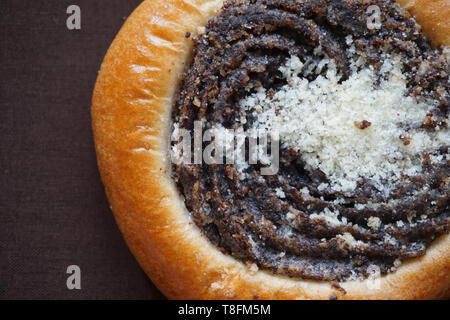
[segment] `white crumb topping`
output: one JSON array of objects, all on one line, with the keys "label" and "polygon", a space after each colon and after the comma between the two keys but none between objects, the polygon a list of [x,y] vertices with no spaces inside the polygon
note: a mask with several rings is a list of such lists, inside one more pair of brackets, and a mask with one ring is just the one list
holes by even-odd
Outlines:
[{"label": "white crumb topping", "polygon": [[282,189],[280,188],[276,188],[275,190],[276,194],[278,197],[283,199],[287,197],[286,196]]},{"label": "white crumb topping", "polygon": [[311,197],[309,191],[309,189],[305,187],[301,189],[300,192],[301,192],[303,197],[306,198],[307,198]]},{"label": "white crumb topping", "polygon": [[372,216],[368,218],[368,226],[374,230],[378,230],[379,229],[381,224],[381,220],[377,217],[372,217]]},{"label": "white crumb topping", "polygon": [[350,233],[346,232],[346,233],[339,235],[336,237],[344,241],[344,244],[350,248],[355,248],[360,247],[365,245],[364,242],[355,239]]},{"label": "white crumb topping", "polygon": [[388,234],[385,234],[383,239],[386,244],[389,244],[395,246],[398,242],[397,240]]},{"label": "white crumb topping", "polygon": [[[276,92],[273,97],[268,96],[263,87],[239,102],[247,114],[253,114],[257,120],[255,127],[271,130],[276,129],[280,134],[282,144],[298,151],[308,170],[318,169],[325,173],[331,182],[331,188],[336,191],[351,192],[357,187],[357,182],[363,177],[371,179],[377,188],[387,194],[402,175],[411,176],[421,171],[422,157],[423,152],[430,153],[432,162],[442,161],[441,156],[435,156],[435,150],[450,141],[450,133],[448,128],[431,132],[418,129],[406,129],[410,125],[419,124],[423,122],[429,110],[436,106],[431,100],[419,99],[406,95],[406,80],[401,71],[401,64],[395,57],[386,55],[385,62],[381,69],[382,77],[379,85],[375,85],[378,77],[370,67],[358,68],[363,65],[361,58],[354,58],[351,64],[352,75],[340,84],[341,75],[337,71],[334,61],[326,56],[320,60],[310,60],[303,63],[297,56],[292,56],[280,69],[287,81],[286,85]],[[310,82],[305,76],[314,73],[319,76]],[[320,185],[319,190],[325,190],[329,185]],[[347,42],[351,43],[350,37]]]},{"label": "white crumb topping", "polygon": [[347,221],[347,217],[343,217],[339,218],[339,211],[333,211],[327,208],[325,208],[322,212],[318,213],[314,213],[309,216],[311,220],[321,220],[325,221],[328,225],[332,227],[346,225],[351,225],[351,223]]},{"label": "white crumb topping", "polygon": [[318,186],[318,190],[321,191],[323,191],[327,189],[329,185],[326,183],[322,183]]},{"label": "white crumb topping", "polygon": [[403,221],[400,220],[396,222],[396,226],[400,228],[404,226],[404,225]]},{"label": "white crumb topping", "polygon": [[286,214],[286,219],[289,221],[293,221],[295,219],[295,215],[289,212]]}]

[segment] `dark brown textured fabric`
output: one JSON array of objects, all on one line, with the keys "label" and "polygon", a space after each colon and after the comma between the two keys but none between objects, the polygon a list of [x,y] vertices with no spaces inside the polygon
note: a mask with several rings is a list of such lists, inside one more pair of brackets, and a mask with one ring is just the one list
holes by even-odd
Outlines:
[{"label": "dark brown textured fabric", "polygon": [[[90,120],[90,102],[97,73],[106,50],[126,18],[141,1],[105,0],[49,1],[1,0],[0,5],[0,228],[0,299],[155,299],[163,297],[143,273],[126,246],[110,212],[97,169]],[[82,30],[70,31],[66,28],[66,8],[73,3],[81,7]],[[66,270],[69,265],[78,265],[81,269],[81,290],[68,290],[66,286]]]}]

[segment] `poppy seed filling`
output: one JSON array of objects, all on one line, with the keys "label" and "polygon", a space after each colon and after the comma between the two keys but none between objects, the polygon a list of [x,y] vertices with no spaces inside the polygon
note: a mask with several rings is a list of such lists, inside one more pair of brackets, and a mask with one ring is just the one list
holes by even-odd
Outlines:
[{"label": "poppy seed filling", "polygon": [[[278,174],[264,176],[260,174],[260,164],[241,168],[226,164],[174,164],[172,173],[193,220],[211,242],[224,252],[244,262],[277,274],[308,279],[334,281],[369,277],[375,268],[381,274],[392,272],[405,259],[421,256],[436,237],[448,233],[450,225],[450,168],[448,132],[449,80],[449,64],[443,48],[433,49],[412,17],[393,1],[381,0],[359,1],[332,0],[237,0],[226,1],[219,15],[208,22],[204,33],[195,38],[193,60],[182,81],[173,113],[174,127],[193,130],[195,121],[202,121],[205,128],[220,126],[228,129],[263,127],[269,130],[274,126],[281,131],[280,161]],[[374,165],[375,170],[358,170],[359,161],[352,169],[315,149],[333,146],[330,135],[320,136],[321,145],[309,139],[319,139],[313,129],[319,126],[303,119],[322,110],[333,110],[325,104],[335,103],[333,113],[323,115],[319,122],[327,130],[335,130],[327,122],[335,121],[350,92],[356,92],[363,74],[373,90],[389,90],[397,82],[404,97],[399,103],[406,102],[398,112],[395,105],[389,107],[410,122],[391,121],[390,132],[398,136],[399,146],[404,152],[399,157],[391,159],[388,168],[378,157],[376,162],[371,155],[370,140],[366,150],[357,143],[350,153],[362,160],[360,166]],[[369,118],[375,105],[362,112],[360,118],[351,120],[352,130],[362,135],[368,135],[379,127],[376,121],[361,116],[367,114]],[[381,11],[381,28],[368,28],[368,7],[376,5]],[[314,97],[317,88],[328,90],[332,82],[337,89]],[[310,108],[314,100],[323,101],[322,109]],[[300,103],[286,96],[300,93]],[[413,149],[423,137],[431,141]],[[303,126],[304,131],[295,130],[296,121]],[[345,173],[343,179],[334,173],[338,169]],[[309,113],[297,116],[299,107]],[[381,91],[369,99],[384,97]],[[330,158],[335,166],[325,165]],[[298,91],[302,82],[306,90]],[[306,94],[312,94],[312,99],[306,100]],[[331,102],[325,99],[334,94]],[[336,101],[343,97],[340,106]]]}]

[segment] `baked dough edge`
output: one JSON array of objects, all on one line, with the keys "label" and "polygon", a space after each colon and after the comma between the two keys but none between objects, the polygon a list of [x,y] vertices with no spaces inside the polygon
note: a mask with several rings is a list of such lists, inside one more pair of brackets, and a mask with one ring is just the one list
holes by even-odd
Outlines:
[{"label": "baked dough edge", "polygon": [[[186,38],[186,32],[197,35],[210,18],[218,12],[221,6],[222,0],[147,0],[142,3],[127,20],[108,51],[101,67],[95,88],[92,103],[92,122],[99,168],[109,202],[119,227],[129,247],[143,269],[163,294],[172,299],[328,299],[333,295],[340,299],[437,299],[450,298],[450,234],[445,235],[434,241],[425,256],[404,262],[397,271],[376,280],[350,281],[339,283],[346,293],[331,286],[330,282],[305,280],[285,277],[254,269],[223,253],[208,240],[190,218],[176,187],[169,175],[171,162],[168,153],[172,106],[180,78],[191,59],[192,41]],[[398,0],[417,17],[418,21],[430,14],[426,3],[432,3],[433,10],[442,4],[441,12],[449,12],[450,0],[425,1]],[[423,25],[439,43],[448,45],[450,32],[447,16],[434,12],[435,20]],[[439,27],[429,27],[428,23],[436,23]]]}]

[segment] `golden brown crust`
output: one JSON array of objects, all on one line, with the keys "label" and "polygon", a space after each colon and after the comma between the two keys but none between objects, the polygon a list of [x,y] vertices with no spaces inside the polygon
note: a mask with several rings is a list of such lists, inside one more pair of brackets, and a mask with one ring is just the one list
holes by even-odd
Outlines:
[{"label": "golden brown crust", "polygon": [[405,263],[395,272],[379,279],[378,283],[370,280],[346,282],[341,284],[348,294],[332,287],[330,283],[287,278],[252,269],[232,258],[223,254],[204,237],[189,217],[173,183],[167,174],[170,167],[167,153],[169,128],[173,98],[181,75],[190,57],[192,42],[184,36],[188,31],[195,35],[199,26],[204,26],[209,18],[220,8],[221,0],[150,0],[142,3],[124,25],[105,57],[94,92],[92,114],[98,162],[107,195],[118,224],[131,250],[149,277],[167,297],[175,299],[328,299],[332,295],[345,299],[425,299],[450,297],[450,238],[447,234],[435,242],[425,256]]},{"label": "golden brown crust", "polygon": [[450,0],[395,0],[403,6],[414,16],[417,21],[423,28],[424,33],[429,37],[430,37],[435,45],[450,45],[450,4]]}]

